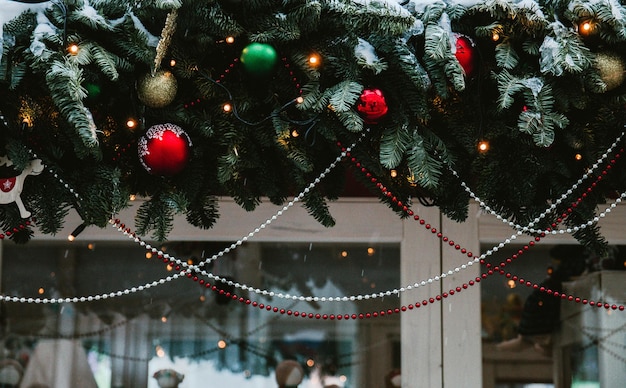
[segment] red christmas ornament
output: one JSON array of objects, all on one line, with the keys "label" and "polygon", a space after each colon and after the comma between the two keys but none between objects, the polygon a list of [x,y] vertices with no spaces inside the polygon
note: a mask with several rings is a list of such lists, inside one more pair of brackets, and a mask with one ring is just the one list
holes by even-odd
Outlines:
[{"label": "red christmas ornament", "polygon": [[467,76],[471,76],[473,74],[475,65],[475,45],[471,38],[464,35],[458,34],[453,34],[456,38],[456,47],[455,56]]},{"label": "red christmas ornament", "polygon": [[155,125],[149,128],[145,135],[141,137],[138,143],[138,153],[141,163],[148,172],[155,175],[170,176],[177,174],[185,167],[188,160],[190,147],[192,143],[186,132],[178,126],[170,123]]},{"label": "red christmas ornament", "polygon": [[377,124],[379,119],[380,119],[386,115],[388,111],[388,106],[385,100],[385,97],[380,89],[372,88],[363,90],[363,91],[358,101],[357,110],[363,118],[366,124]]}]

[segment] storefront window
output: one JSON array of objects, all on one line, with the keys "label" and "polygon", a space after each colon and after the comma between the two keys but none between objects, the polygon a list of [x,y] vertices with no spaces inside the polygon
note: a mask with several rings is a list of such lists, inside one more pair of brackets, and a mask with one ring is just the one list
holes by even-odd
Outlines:
[{"label": "storefront window", "polygon": [[[25,246],[3,245],[2,268],[2,294],[26,297],[61,298],[101,295],[121,291],[123,295],[73,303],[4,303],[2,317],[5,354],[24,366],[24,380],[33,375],[74,373],[72,380],[89,373],[100,387],[159,387],[159,375],[181,380],[180,387],[237,384],[248,387],[276,387],[276,366],[286,360],[295,360],[305,373],[301,387],[359,387],[384,383],[385,373],[400,368],[400,322],[398,314],[368,319],[371,314],[399,307],[400,301],[397,295],[372,298],[366,295],[397,288],[400,283],[400,244],[328,243],[249,243],[201,267],[220,278],[208,278],[199,271],[170,281],[167,277],[181,272],[174,263],[127,242],[59,243],[40,244],[33,242]],[[163,252],[190,265],[197,265],[230,244],[210,242],[170,242],[159,247]],[[34,365],[46,348],[57,353],[54,360]],[[354,296],[353,300],[327,302],[322,298]],[[160,279],[165,281],[140,291],[135,289]],[[203,281],[220,288],[222,293],[212,291]]]}]

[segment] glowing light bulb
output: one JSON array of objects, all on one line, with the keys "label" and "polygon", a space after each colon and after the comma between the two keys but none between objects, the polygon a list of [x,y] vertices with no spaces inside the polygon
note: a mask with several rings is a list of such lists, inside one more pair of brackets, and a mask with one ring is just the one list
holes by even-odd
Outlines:
[{"label": "glowing light bulb", "polygon": [[223,340],[219,340],[217,344],[218,348],[222,349],[226,348],[227,344],[226,341]]},{"label": "glowing light bulb", "polygon": [[580,153],[576,153],[574,157],[576,161],[577,160],[578,161],[582,160],[583,157],[582,156]]},{"label": "glowing light bulb", "polygon": [[296,98],[296,103],[300,104],[304,102],[304,98],[300,96]]},{"label": "glowing light bulb", "polygon": [[297,138],[299,136],[299,132],[295,129],[291,132],[291,136],[294,138]]},{"label": "glowing light bulb", "polygon": [[230,44],[234,43],[235,39],[233,36],[228,36],[227,38],[226,36],[225,42],[229,44]]},{"label": "glowing light bulb", "polygon": [[589,35],[593,30],[593,24],[589,21],[585,21],[580,25],[579,32],[583,35]]},{"label": "glowing light bulb", "polygon": [[170,67],[174,67],[176,65],[176,61],[175,59],[171,59],[170,62]]},{"label": "glowing light bulb", "polygon": [[390,171],[390,175],[392,178],[396,178],[398,174],[397,171],[398,170],[393,169]]},{"label": "glowing light bulb", "polygon": [[224,112],[228,113],[232,111],[232,105],[230,103],[225,103],[222,108]]},{"label": "glowing light bulb", "polygon": [[477,147],[480,153],[484,153],[488,151],[490,147],[490,146],[489,142],[485,140],[480,140]]},{"label": "glowing light bulb", "polygon": [[79,46],[77,44],[73,43],[68,46],[68,51],[71,55],[75,55],[78,54],[79,50]]},{"label": "glowing light bulb", "polygon": [[136,127],[137,123],[134,119],[130,118],[129,118],[126,123],[127,128],[132,129],[134,129]]},{"label": "glowing light bulb", "polygon": [[321,57],[317,54],[313,53],[315,54],[311,54],[308,58],[308,62],[311,67],[315,68],[320,66],[321,64]]},{"label": "glowing light bulb", "polygon": [[368,247],[367,249],[367,253],[369,257],[370,256],[374,255],[375,251],[376,250],[372,247]]},{"label": "glowing light bulb", "polygon": [[497,33],[495,31],[492,35],[492,40],[495,42],[499,41],[500,37],[501,36]]}]

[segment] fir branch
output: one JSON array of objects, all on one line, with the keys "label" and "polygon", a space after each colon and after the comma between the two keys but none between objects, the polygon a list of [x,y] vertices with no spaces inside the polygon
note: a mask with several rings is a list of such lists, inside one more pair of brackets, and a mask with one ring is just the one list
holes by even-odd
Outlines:
[{"label": "fir branch", "polygon": [[380,144],[380,163],[385,167],[389,169],[396,168],[402,161],[405,153],[410,146],[413,139],[409,129],[408,124],[403,124],[385,128],[383,132]]},{"label": "fir branch", "polygon": [[425,33],[424,56],[426,60],[431,60],[435,62],[442,62],[446,60],[451,53],[450,37],[444,29],[437,25],[427,25]]},{"label": "fir branch", "polygon": [[418,185],[428,189],[436,188],[439,183],[439,178],[441,174],[443,165],[440,159],[435,157],[429,153],[429,146],[423,137],[419,133],[417,130],[413,130],[411,136],[411,145],[407,150],[407,163],[413,174]]},{"label": "fir branch", "polygon": [[505,41],[498,44],[495,49],[495,56],[497,65],[502,68],[510,70],[514,68],[518,65],[519,61],[519,57],[516,52],[512,45],[509,42]]},{"label": "fir branch", "polygon": [[446,5],[442,0],[437,0],[429,3],[426,7],[423,13],[420,18],[425,25],[437,24],[444,13],[446,9]]},{"label": "fir branch", "polygon": [[506,70],[500,71],[502,72],[491,74],[496,79],[499,93],[497,104],[499,109],[501,110],[510,108],[514,102],[514,95],[524,89],[524,86],[520,79],[514,76]]},{"label": "fir branch", "polygon": [[330,107],[330,109],[336,112],[345,112],[351,110],[354,105],[359,98],[362,91],[363,91],[363,87],[360,83],[348,80],[335,85],[332,87],[326,90],[324,94],[328,96]]},{"label": "fir branch", "polygon": [[328,206],[324,199],[317,191],[312,191],[305,195],[303,201],[303,205],[307,210],[310,215],[321,224],[326,227],[332,227],[337,223],[330,213]]},{"label": "fir branch", "polygon": [[324,112],[327,108],[330,102],[330,96],[326,93],[321,91],[318,81],[311,81],[302,87],[302,92],[303,102],[297,105],[298,109],[303,111]]},{"label": "fir branch", "polygon": [[138,235],[146,235],[151,232],[154,239],[161,242],[166,240],[168,234],[173,227],[174,217],[174,211],[170,206],[169,202],[160,195],[156,195],[140,205],[135,216],[135,223]]},{"label": "fir branch", "polygon": [[118,65],[118,61],[116,61],[116,56],[113,55],[101,46],[91,42],[82,45],[77,55],[69,57],[69,60],[75,60],[78,64],[83,66],[95,63],[105,76],[113,81],[117,80],[119,76],[119,73],[117,69]]},{"label": "fir branch", "polygon": [[364,123],[362,117],[358,113],[353,110],[350,110],[342,112],[335,112],[337,117],[341,123],[348,131],[353,132],[361,132],[364,127]]},{"label": "fir branch", "polygon": [[71,60],[66,59],[62,62],[56,59],[46,74],[46,81],[52,97],[64,118],[68,121],[78,134],[85,148],[76,150],[79,155],[91,154],[99,157],[98,140],[95,132],[93,120],[87,108],[83,105],[82,100],[87,96],[81,85],[83,81],[82,70]]},{"label": "fir branch", "polygon": [[540,48],[540,69],[542,73],[560,76],[565,72],[574,73],[581,73],[591,66],[591,57],[589,49],[582,43],[578,35],[574,32],[566,28],[561,24],[556,22],[551,24],[554,36],[546,36]]},{"label": "fir branch", "polygon": [[209,229],[213,227],[219,216],[218,207],[219,202],[215,196],[209,195],[201,195],[196,201],[192,201],[189,205],[186,214],[186,219],[191,225],[205,229]]}]

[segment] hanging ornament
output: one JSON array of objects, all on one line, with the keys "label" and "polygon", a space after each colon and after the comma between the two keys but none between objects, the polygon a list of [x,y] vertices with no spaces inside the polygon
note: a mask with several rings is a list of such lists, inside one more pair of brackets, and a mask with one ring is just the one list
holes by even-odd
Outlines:
[{"label": "hanging ornament", "polygon": [[159,69],[162,61],[168,49],[171,42],[171,39],[176,29],[177,24],[176,22],[178,14],[178,9],[173,9],[167,16],[164,27],[162,30],[160,39],[157,45],[154,66],[155,71]]},{"label": "hanging ornament", "polygon": [[594,66],[603,82],[605,83],[606,87],[605,91],[609,91],[618,87],[623,83],[626,69],[623,59],[618,54],[607,52],[596,53],[596,56]]},{"label": "hanging ornament", "polygon": [[277,365],[275,372],[275,377],[279,388],[293,387],[297,387],[302,381],[304,377],[304,371],[301,365],[297,361],[293,360],[284,360]]},{"label": "hanging ornament", "polygon": [[158,383],[159,388],[177,388],[184,378],[184,375],[172,369],[161,369],[153,374],[153,378],[157,380],[157,385]]},{"label": "hanging ornament", "polygon": [[377,124],[379,120],[387,114],[388,110],[388,106],[385,100],[385,97],[380,89],[372,88],[363,90],[357,104],[357,110],[363,118],[366,124]]},{"label": "hanging ornament", "polygon": [[475,64],[476,57],[475,50],[475,45],[472,39],[467,36],[460,34],[454,34],[455,42],[455,56],[465,73],[468,77],[473,75]]},{"label": "hanging ornament", "polygon": [[178,173],[186,166],[189,156],[190,148],[192,143],[186,132],[178,126],[170,123],[155,125],[149,128],[145,135],[140,138],[138,144],[138,152],[141,163],[148,172],[152,174],[164,176],[172,176]]},{"label": "hanging ornament", "polygon": [[85,82],[84,87],[87,92],[87,99],[91,101],[95,101],[96,100],[100,97],[102,90],[101,86],[96,83],[90,82]]},{"label": "hanging ornament", "polygon": [[170,71],[160,70],[153,74],[147,74],[138,81],[137,87],[138,97],[142,103],[151,108],[161,108],[170,104],[174,99],[176,95],[178,86],[177,81],[173,74]]},{"label": "hanging ornament", "polygon": [[[25,207],[20,196],[23,188],[25,178],[31,175],[39,175],[44,169],[41,159],[34,159],[29,163],[19,175],[4,178],[0,178],[0,204],[9,204],[15,202],[22,218],[27,218],[31,216],[31,213]],[[12,166],[13,164],[11,160],[6,157],[0,157],[0,166]]]},{"label": "hanging ornament", "polygon": [[243,49],[240,58],[240,60],[246,70],[251,74],[259,76],[264,76],[269,74],[274,68],[278,58],[277,52],[271,45],[263,43],[256,43],[256,42],[248,45]]}]

